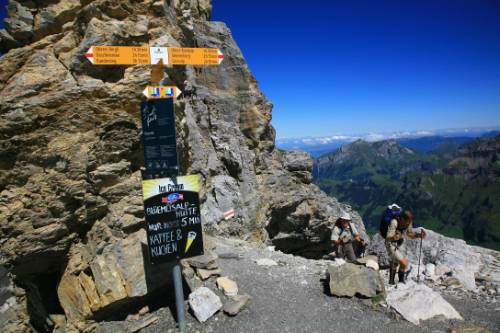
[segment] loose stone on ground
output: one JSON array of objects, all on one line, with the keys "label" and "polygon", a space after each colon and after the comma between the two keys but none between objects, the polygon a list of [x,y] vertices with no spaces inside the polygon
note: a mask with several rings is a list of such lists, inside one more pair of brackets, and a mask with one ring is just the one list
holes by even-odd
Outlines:
[{"label": "loose stone on ground", "polygon": [[216,255],[212,253],[206,253],[206,254],[199,256],[193,257],[185,260],[189,265],[196,268],[209,269],[215,269],[218,267],[216,263],[217,255]]},{"label": "loose stone on ground", "polygon": [[236,282],[235,282],[227,277],[218,277],[216,281],[218,288],[223,291],[226,296],[236,296],[238,293],[238,288]]},{"label": "loose stone on ground", "polygon": [[241,310],[245,308],[247,304],[251,301],[251,297],[246,294],[242,294],[244,295],[237,295],[232,297],[229,301],[224,304],[223,311],[229,315],[234,316],[240,312]]},{"label": "loose stone on ground", "polygon": [[212,269],[210,270],[199,268],[195,271],[197,272],[197,276],[202,280],[206,280],[212,276],[220,276],[222,272],[221,271],[220,269]]},{"label": "loose stone on ground", "polygon": [[398,284],[389,288],[388,287],[386,300],[388,305],[394,309],[406,319],[416,325],[420,325],[420,321],[429,319],[441,315],[448,319],[454,319],[463,320],[462,316],[445,300],[439,294],[423,284],[418,284],[408,280],[407,284]]},{"label": "loose stone on ground", "polygon": [[189,296],[189,304],[195,316],[200,322],[204,322],[222,308],[222,303],[219,297],[207,287],[201,287],[192,292]]}]

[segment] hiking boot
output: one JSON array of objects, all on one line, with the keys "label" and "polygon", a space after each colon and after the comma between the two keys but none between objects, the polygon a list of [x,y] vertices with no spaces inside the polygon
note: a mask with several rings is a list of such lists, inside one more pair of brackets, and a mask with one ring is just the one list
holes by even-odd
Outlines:
[{"label": "hiking boot", "polygon": [[406,275],[405,272],[399,271],[398,274],[398,281],[399,283],[403,283],[403,284],[405,283],[405,279]]},{"label": "hiking boot", "polygon": [[389,284],[391,285],[395,285],[395,279],[396,271],[395,269],[391,267],[389,273]]}]

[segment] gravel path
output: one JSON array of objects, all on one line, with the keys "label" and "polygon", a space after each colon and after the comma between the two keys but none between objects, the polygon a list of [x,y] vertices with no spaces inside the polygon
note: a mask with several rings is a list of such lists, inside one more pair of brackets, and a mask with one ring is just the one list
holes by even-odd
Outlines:
[{"label": "gravel path", "polygon": [[[220,311],[205,323],[200,323],[189,313],[187,314],[188,332],[352,332],[449,332],[450,328],[462,323],[454,321],[433,319],[416,326],[400,318],[381,306],[374,307],[358,299],[340,298],[329,296],[326,292],[325,270],[330,261],[320,260],[310,260],[257,247],[241,241],[217,239],[214,251],[219,255],[218,263],[224,274],[238,283],[239,294],[248,293],[252,298],[251,303],[235,317],[229,317]],[[445,295],[446,299],[461,313],[468,323],[474,322],[500,332],[500,309],[495,309],[495,304],[486,304],[470,299],[464,299],[451,295]],[[161,308],[152,314],[160,319],[156,322],[139,332],[174,332],[175,323],[170,308]],[[137,323],[123,321],[101,323],[98,331],[103,333],[121,331],[130,331]],[[255,260],[269,258],[277,262],[278,266],[258,266]],[[215,291],[215,278],[210,278],[209,287]],[[231,258],[235,253],[239,255],[239,259]]]}]

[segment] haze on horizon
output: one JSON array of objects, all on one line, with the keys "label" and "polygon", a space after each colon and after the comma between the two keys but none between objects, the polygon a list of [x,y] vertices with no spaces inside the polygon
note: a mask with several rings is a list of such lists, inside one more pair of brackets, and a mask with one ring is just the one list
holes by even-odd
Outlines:
[{"label": "haze on horizon", "polygon": [[[249,3],[225,0],[213,0],[212,20],[225,22],[229,27],[261,89],[274,106],[272,123],[276,129],[278,138],[316,137],[357,133],[379,133],[399,131],[429,131],[449,128],[500,127],[500,1],[486,0],[478,2],[463,0],[430,0],[406,2],[391,0],[372,1],[360,0],[354,2],[310,0],[306,3],[292,0],[285,5],[281,2],[256,0]],[[7,0],[0,0],[0,28],[4,27]]]},{"label": "haze on horizon", "polygon": [[224,0],[213,0],[212,20],[225,22],[229,27],[249,66],[265,95],[274,105],[272,122],[277,131],[277,138],[328,136],[337,133],[358,133],[425,130],[495,126],[500,124],[500,1],[482,1],[478,2],[449,0],[404,2],[384,0],[377,2],[362,0],[353,2],[312,0],[307,2],[289,1],[287,6],[280,2],[257,0],[243,5],[239,2]]}]

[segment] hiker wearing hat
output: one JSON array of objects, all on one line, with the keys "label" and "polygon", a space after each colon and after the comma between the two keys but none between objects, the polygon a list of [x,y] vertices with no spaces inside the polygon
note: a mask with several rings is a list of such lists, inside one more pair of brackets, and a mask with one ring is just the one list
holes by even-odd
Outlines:
[{"label": "hiker wearing hat", "polygon": [[333,229],[332,233],[331,238],[337,257],[343,258],[345,257],[351,261],[356,261],[356,255],[353,246],[353,242],[356,241],[359,245],[364,245],[364,241],[360,237],[358,232],[355,227],[351,222],[351,216],[347,213],[343,213],[339,218]]},{"label": "hiker wearing hat", "polygon": [[411,211],[406,210],[397,217],[393,218],[388,226],[385,242],[386,249],[390,259],[390,267],[389,284],[395,284],[395,278],[396,270],[398,273],[398,281],[401,283],[405,283],[406,273],[409,263],[408,259],[403,255],[401,250],[405,234],[410,238],[426,238],[426,232],[422,227],[420,233],[415,232],[412,225],[413,219],[413,215]]}]

